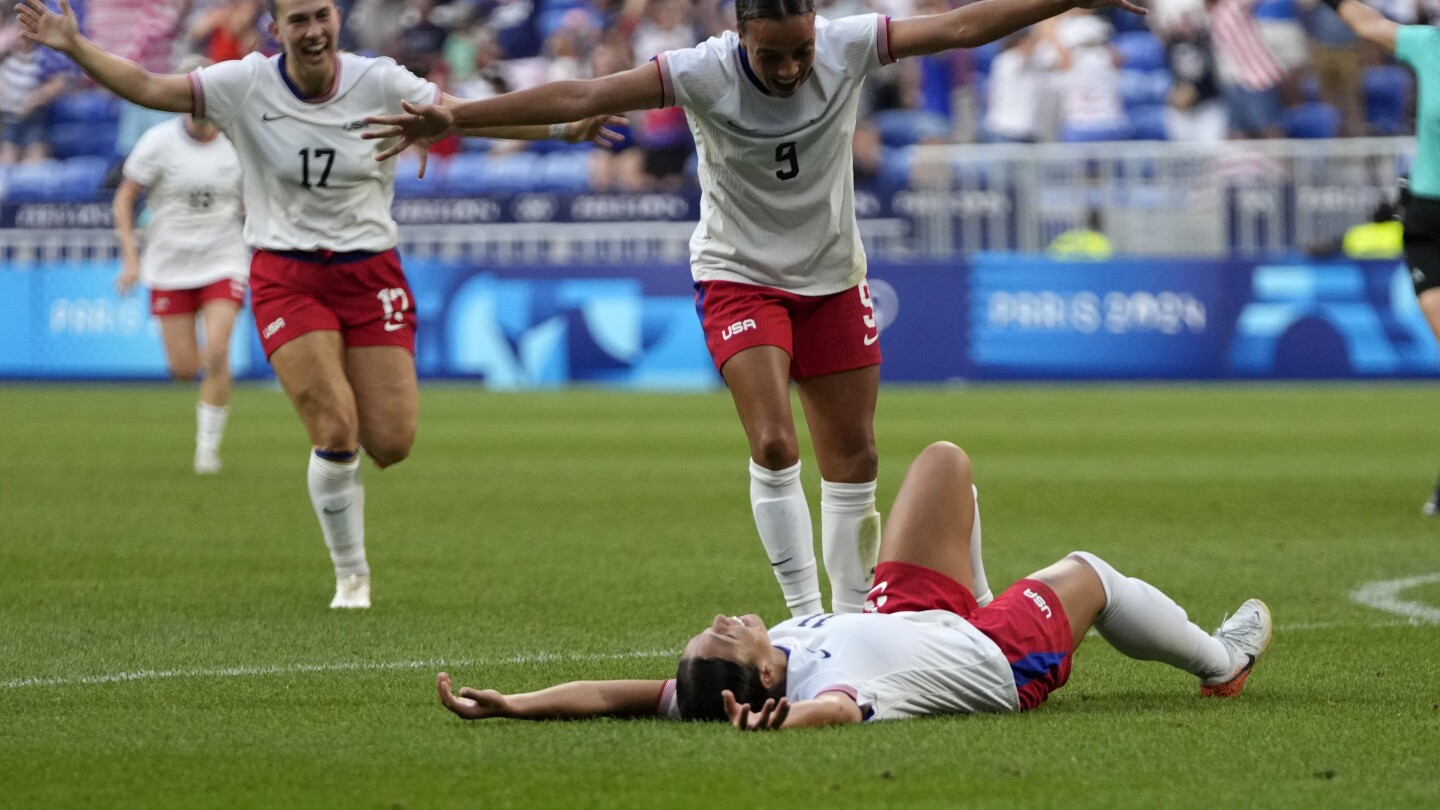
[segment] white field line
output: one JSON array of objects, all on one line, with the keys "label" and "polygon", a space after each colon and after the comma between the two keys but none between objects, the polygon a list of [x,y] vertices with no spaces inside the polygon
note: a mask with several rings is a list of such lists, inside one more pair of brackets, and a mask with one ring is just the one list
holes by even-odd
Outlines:
[{"label": "white field line", "polygon": [[[667,658],[677,655],[676,651],[653,650],[608,654],[564,654],[543,652],[500,659],[440,659],[387,662],[352,662],[179,670],[145,670],[97,675],[61,677],[32,677],[0,681],[0,689],[94,685],[153,680],[245,677],[337,672],[403,670],[438,670],[455,667],[490,666],[553,662],[609,661],[648,658]],[[1413,620],[1371,623],[1339,622],[1302,623],[1276,626],[1275,632],[1282,633],[1349,628],[1369,629],[1408,626],[1421,623]],[[1093,628],[1088,635],[1097,635]]]},{"label": "white field line", "polygon": [[1440,583],[1440,571],[1406,578],[1366,583],[1351,593],[1351,599],[1359,604],[1404,617],[1412,623],[1440,624],[1440,608],[1419,602],[1403,600],[1399,596],[1402,591],[1423,585]]},{"label": "white field line", "polygon": [[312,673],[422,669],[439,670],[450,667],[471,666],[491,666],[551,662],[571,662],[604,661],[646,658],[675,657],[676,651],[648,651],[606,654],[572,654],[536,653],[501,659],[440,659],[391,662],[348,662],[338,663],[180,670],[148,670],[85,676],[14,679],[0,682],[0,688],[11,689],[30,687],[93,685],[147,680],[244,677]]}]

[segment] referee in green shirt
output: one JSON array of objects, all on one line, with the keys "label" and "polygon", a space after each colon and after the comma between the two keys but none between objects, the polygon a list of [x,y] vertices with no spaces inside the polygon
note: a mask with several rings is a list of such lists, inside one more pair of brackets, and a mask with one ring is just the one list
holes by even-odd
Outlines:
[{"label": "referee in green shirt", "polygon": [[[1415,72],[1418,81],[1417,152],[1410,175],[1409,188],[1412,196],[1404,211],[1404,252],[1420,305],[1432,330],[1440,341],[1440,28],[1428,25],[1399,25],[1358,0],[1324,0],[1357,35],[1392,53]],[[1440,515],[1440,484],[1421,510],[1427,515]]]}]

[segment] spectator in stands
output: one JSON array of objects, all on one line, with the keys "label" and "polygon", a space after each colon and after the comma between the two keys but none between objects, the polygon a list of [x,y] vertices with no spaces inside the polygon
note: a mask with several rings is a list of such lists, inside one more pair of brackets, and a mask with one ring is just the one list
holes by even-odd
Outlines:
[{"label": "spectator in stands", "polygon": [[1282,104],[1288,107],[1302,102],[1300,83],[1310,63],[1305,31],[1300,19],[1300,9],[1296,0],[1258,0],[1253,10],[1262,40],[1286,73],[1280,88]]},{"label": "spectator in stands", "polygon": [[982,134],[983,141],[1007,143],[1032,143],[1039,140],[1041,103],[1045,96],[1048,77],[1041,45],[1051,28],[1042,24],[1010,36],[1005,42],[1004,49],[991,61],[987,92],[987,105]]},{"label": "spectator in stands", "polygon": [[1061,139],[1069,141],[1123,140],[1129,138],[1130,130],[1121,95],[1119,57],[1108,41],[1113,31],[1109,23],[1087,10],[1074,10],[1056,19],[1054,42],[1059,54],[1057,88],[1060,93]]},{"label": "spectator in stands", "polygon": [[1166,60],[1172,79],[1165,112],[1165,127],[1167,139],[1175,141],[1216,142],[1225,140],[1227,133],[1227,112],[1223,100],[1216,62],[1204,16],[1202,12],[1174,18],[1172,28],[1165,33]]},{"label": "spectator in stands", "polygon": [[[643,153],[633,139],[629,125],[612,127],[622,138],[610,149],[591,149],[590,164],[590,186],[596,192],[634,192],[647,188],[648,183],[642,168]],[[627,39],[613,31],[597,44],[590,56],[590,76],[601,77],[628,70],[633,64],[633,57]]]},{"label": "spectator in stands", "polygon": [[220,62],[240,59],[259,48],[261,40],[260,18],[264,12],[264,4],[259,0],[225,0],[193,15],[193,21],[188,25],[187,38],[189,49],[213,62]]},{"label": "spectator in stands", "polygon": [[404,13],[411,0],[356,0],[352,9],[345,17],[345,29],[352,37],[358,51],[370,54],[381,54],[396,38],[405,25]]},{"label": "spectator in stands", "polygon": [[1340,19],[1335,12],[1319,0],[1300,0],[1302,12],[1301,18],[1308,36],[1312,69],[1318,84],[1320,100],[1334,107],[1340,113],[1340,134],[1346,138],[1366,135],[1363,94],[1363,55],[1360,40]]},{"label": "spectator in stands", "polygon": [[434,22],[432,14],[436,6],[435,0],[411,0],[403,18],[404,23],[384,52],[415,74],[435,82],[440,86],[446,86],[447,72],[444,65],[443,54],[449,31]]},{"label": "spectator in stands", "polygon": [[[684,184],[686,164],[695,151],[684,110],[677,106],[646,110],[631,118],[636,122],[635,138],[642,151],[642,171],[649,188],[665,191],[677,190]],[[681,0],[649,0],[632,36],[632,50],[638,66],[646,63],[658,53],[693,46],[697,42],[687,5]]]},{"label": "spectator in stands", "polygon": [[455,92],[460,97],[470,99],[485,99],[511,91],[509,85],[500,67],[504,55],[494,31],[484,26],[474,28],[472,35],[472,63],[466,79],[455,86]]},{"label": "spectator in stands", "polygon": [[69,85],[72,74],[67,69],[65,60],[54,52],[37,47],[32,41],[17,37],[9,39],[8,47],[0,51],[0,164],[7,165],[22,162],[39,162],[49,157],[49,106]]},{"label": "spectator in stands", "polygon": [[1262,37],[1253,12],[1255,0],[1205,0],[1210,16],[1210,29],[1217,59],[1232,138],[1282,138],[1281,120],[1282,112],[1279,88],[1286,75],[1284,67],[1269,50]]},{"label": "spectator in stands", "polygon": [[[87,0],[82,21],[82,33],[100,48],[135,63],[153,74],[168,74],[175,60],[175,42],[182,37],[182,26],[189,0]],[[143,133],[152,127],[170,118],[172,114],[152,110],[124,101],[121,107],[116,145],[117,155],[127,155]]]}]

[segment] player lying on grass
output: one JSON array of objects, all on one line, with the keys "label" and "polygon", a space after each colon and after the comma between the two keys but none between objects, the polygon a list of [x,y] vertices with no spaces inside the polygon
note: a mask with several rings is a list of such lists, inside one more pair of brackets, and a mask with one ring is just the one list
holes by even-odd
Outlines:
[{"label": "player lying on grass", "polygon": [[1017,711],[1033,709],[1069,678],[1072,653],[1092,626],[1117,650],[1135,659],[1161,661],[1198,677],[1203,696],[1231,697],[1240,693],[1257,659],[1271,643],[1272,623],[1268,607],[1258,599],[1247,600],[1212,636],[1188,620],[1185,610],[1148,583],[1124,576],[1093,554],[1078,551],[1018,582],[993,599],[982,565],[979,516],[969,457],[955,445],[942,441],[925,448],[907,472],[884,532],[873,588],[862,614],[815,614],[792,618],[767,631],[758,616],[719,616],[683,647],[675,680],[580,681],[515,696],[465,687],[455,694],[446,672],[438,675],[439,700],[461,718],[559,719],[598,716],[662,716],[681,719],[722,720],[747,730],[826,725],[940,714]]}]

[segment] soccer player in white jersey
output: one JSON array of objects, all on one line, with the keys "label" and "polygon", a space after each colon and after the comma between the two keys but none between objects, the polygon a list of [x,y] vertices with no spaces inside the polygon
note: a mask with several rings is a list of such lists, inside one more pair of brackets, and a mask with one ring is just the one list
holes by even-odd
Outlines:
[{"label": "soccer player in white jersey", "polygon": [[1189,621],[1185,611],[1149,583],[1124,576],[1095,555],[1078,551],[1018,582],[992,599],[983,566],[978,512],[970,460],[956,445],[941,441],[925,449],[910,467],[891,511],[864,614],[821,613],[789,619],[767,631],[758,616],[719,616],[684,646],[674,680],[576,681],[517,696],[467,688],[454,692],[448,673],[437,675],[440,702],[462,718],[560,719],[603,715],[728,721],[740,729],[757,730],[897,719],[928,715],[1026,711],[1037,707],[1069,678],[1072,655],[1091,627],[1120,652],[1137,659],[1161,661],[1198,677],[1203,696],[1230,697],[1239,694],[1273,634],[1269,610],[1260,600],[1248,600],[1211,635]]},{"label": "soccer player in white jersey", "polygon": [[541,124],[582,116],[682,105],[700,157],[701,218],[690,244],[699,313],[713,359],[731,392],[749,444],[750,501],[760,537],[793,616],[822,610],[810,513],[802,486],[798,439],[788,388],[795,379],[821,474],[821,547],[835,612],[857,612],[869,588],[881,521],[874,507],[878,465],[873,423],[880,378],[879,330],[866,283],[867,262],[855,218],[851,146],[860,86],[868,73],[897,59],[980,45],[1073,7],[1116,6],[1141,13],[1129,0],[985,0],[939,15],[897,20],[871,13],[832,21],[815,16],[812,0],[736,0],[737,30],[687,49],[667,51],[639,68],[587,81],[567,81],[461,106],[407,105],[409,115],[372,118],[391,127],[365,137],[404,137],[381,157],[474,124]]},{"label": "soccer player in white jersey", "polygon": [[[162,123],[144,133],[124,163],[122,180],[113,199],[114,220],[122,256],[122,269],[116,280],[117,291],[124,297],[140,281],[150,290],[151,312],[159,320],[169,371],[174,379],[191,380],[202,373],[197,406],[197,431],[193,466],[195,473],[212,474],[221,470],[219,450],[228,416],[232,382],[229,361],[229,345],[238,310],[243,306],[251,256],[242,239],[241,169],[233,146],[212,123],[188,115]],[[151,215],[145,230],[143,252],[138,249],[135,234],[135,207],[143,195]],[[197,316],[205,333],[203,352],[197,341]],[[196,60],[193,68],[208,64],[208,60]]]},{"label": "soccer player in white jersey", "polygon": [[[307,430],[314,451],[309,455],[308,488],[337,576],[332,608],[369,608],[371,576],[364,548],[364,498],[359,465],[360,448],[381,468],[407,458],[415,436],[418,406],[414,352],[415,306],[395,249],[399,232],[390,212],[394,188],[394,166],[373,160],[384,145],[360,139],[366,117],[401,110],[401,102],[460,103],[388,58],[368,58],[336,51],[341,15],[332,0],[271,0],[272,32],[283,48],[274,58],[255,54],[185,74],[157,75],[99,48],[80,35],[68,0],[60,0],[61,15],[48,11],[39,0],[15,6],[26,38],[67,54],[97,82],[129,101],[153,109],[185,113],[214,122],[235,146],[243,172],[244,239],[255,251],[251,266],[252,305],[265,352]],[[489,128],[466,133],[520,139],[609,140],[608,116],[566,125]]]}]

